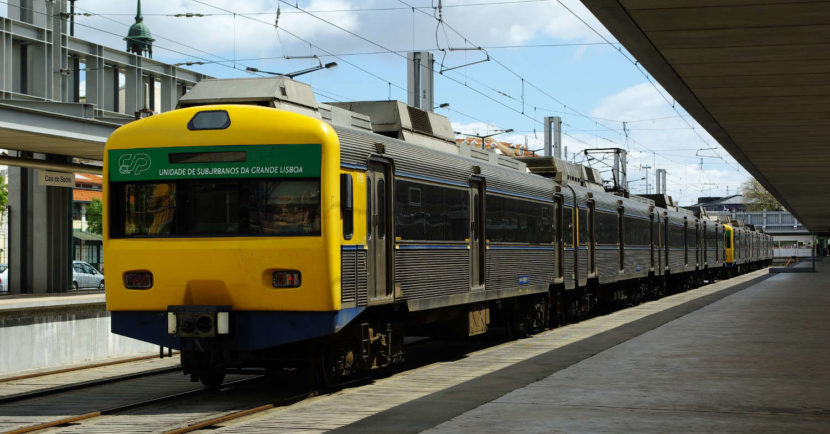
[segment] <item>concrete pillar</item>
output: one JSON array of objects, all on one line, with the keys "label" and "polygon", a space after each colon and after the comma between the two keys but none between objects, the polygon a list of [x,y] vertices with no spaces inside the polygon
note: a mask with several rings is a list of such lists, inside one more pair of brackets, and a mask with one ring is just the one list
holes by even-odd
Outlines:
[{"label": "concrete pillar", "polygon": [[141,57],[134,55],[130,55],[130,60],[131,66],[124,69],[125,81],[125,108],[124,113],[131,115],[142,108],[144,101],[144,79],[141,66]]},{"label": "concrete pillar", "polygon": [[[103,47],[99,46],[95,46],[93,55],[86,58],[85,66],[86,68],[86,102],[95,105],[98,110],[107,110],[104,87],[106,84],[105,74],[107,71],[103,58]],[[101,115],[99,111],[96,115]]]},{"label": "concrete pillar", "polygon": [[[22,293],[41,294],[67,291],[71,287],[72,234],[71,217],[72,189],[68,188],[40,186],[38,169],[9,167],[9,289],[11,293]],[[67,162],[67,157],[39,155],[41,159]]]},{"label": "concrete pillar", "polygon": [[161,86],[161,105],[160,103],[161,112],[166,112],[175,109],[179,98],[179,90],[177,86],[177,82],[175,75],[176,67],[170,66],[169,75],[163,75],[160,80]]},{"label": "concrete pillar", "polygon": [[13,78],[14,72],[13,63],[13,51],[12,38],[10,33],[12,27],[11,20],[0,18],[0,96],[6,97],[3,93],[13,91]]},{"label": "concrete pillar", "polygon": [[69,69],[69,61],[67,27],[67,21],[60,15],[68,11],[66,1],[62,0],[55,2],[44,2],[47,9],[48,16],[51,20],[48,24],[51,31],[48,41],[47,71],[48,77],[46,97],[55,101],[70,102],[69,84],[70,76],[60,71]]}]

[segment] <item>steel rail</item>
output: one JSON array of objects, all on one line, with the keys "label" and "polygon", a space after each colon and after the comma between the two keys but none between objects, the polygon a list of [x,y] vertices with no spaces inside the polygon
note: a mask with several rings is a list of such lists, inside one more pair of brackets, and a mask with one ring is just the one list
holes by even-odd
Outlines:
[{"label": "steel rail", "polygon": [[[48,371],[15,376],[11,377],[0,378],[0,383],[15,381],[39,377],[83,370],[128,363],[156,358],[160,358],[156,355],[149,355],[147,356],[143,356],[98,363],[97,363],[74,367]],[[179,352],[174,352],[175,354]]]},{"label": "steel rail", "polygon": [[[32,432],[80,421],[102,416],[115,414],[140,407],[159,403],[199,394],[212,392],[215,390],[204,388],[201,388],[192,390],[150,399],[107,409],[64,418],[12,430],[7,432],[7,434],[20,434]],[[222,385],[221,389],[233,387],[243,383],[259,379],[260,377],[255,377],[231,381]]]},{"label": "steel rail", "polygon": [[103,385],[139,378],[167,373],[173,372],[181,370],[181,366],[174,366],[120,375],[116,376],[93,380],[39,389],[33,391],[4,396],[0,397],[0,404],[4,404],[19,401],[42,397],[44,396]]}]

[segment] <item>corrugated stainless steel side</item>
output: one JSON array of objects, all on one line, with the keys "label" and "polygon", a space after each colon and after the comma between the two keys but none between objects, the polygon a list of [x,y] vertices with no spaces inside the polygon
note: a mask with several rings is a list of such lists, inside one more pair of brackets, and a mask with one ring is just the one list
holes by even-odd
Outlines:
[{"label": "corrugated stainless steel side", "polygon": [[554,193],[554,188],[557,184],[552,180],[539,176],[488,164],[477,163],[481,168],[481,175],[483,175],[486,181],[487,190],[497,190],[522,195],[530,196],[552,201]]},{"label": "corrugated stainless steel side", "polygon": [[628,214],[648,218],[649,216],[649,211],[650,205],[636,200],[621,198],[618,199],[623,201],[623,205],[625,209],[625,213]]},{"label": "corrugated stainless steel side", "polygon": [[586,188],[576,185],[572,185],[575,195],[575,199],[577,206],[587,207],[588,197],[588,192],[591,191]]},{"label": "corrugated stainless steel side", "polygon": [[619,264],[619,249],[597,249],[595,254],[597,262],[598,274],[600,283],[609,282],[614,282],[618,280],[620,275]]},{"label": "corrugated stainless steel side", "polygon": [[341,143],[341,157],[342,163],[365,166],[369,155],[377,152],[376,143],[382,143],[385,148],[385,156],[394,160],[395,172],[467,184],[475,166],[479,167],[489,189],[494,189],[514,194],[531,196],[549,200],[553,197],[555,182],[540,176],[491,164],[487,162],[430,149],[426,147],[371,133],[340,126],[334,126]]},{"label": "corrugated stainless steel side", "polygon": [[377,153],[376,144],[382,143],[385,149],[384,156],[391,158],[394,162],[396,172],[400,172],[455,182],[467,183],[472,170],[473,162],[465,158],[447,153],[432,150],[425,147],[379,135],[343,127],[335,127],[341,144],[341,163],[365,165],[370,154]]},{"label": "corrugated stainless steel side", "polygon": [[526,285],[546,285],[552,283],[555,277],[554,260],[555,253],[553,249],[546,250],[536,249],[523,249],[519,248],[513,249],[500,248],[496,249],[487,249],[486,266],[486,290],[515,289],[525,285],[519,283],[520,277],[527,276],[528,280]]},{"label": "corrugated stainless steel side", "polygon": [[367,301],[367,251],[363,249],[358,250],[350,249],[343,249],[341,252],[341,301],[342,307],[350,307],[365,306]]},{"label": "corrugated stainless steel side", "polygon": [[362,133],[355,130],[348,129],[338,126],[334,126],[335,131],[337,132],[341,148],[341,163],[364,166],[367,164],[368,156],[376,151],[375,145],[382,136],[366,133]]},{"label": "corrugated stainless steel side", "polygon": [[641,249],[634,250],[632,249],[626,249],[624,259],[625,268],[624,269],[624,277],[620,277],[623,279],[628,278],[638,278],[647,276],[650,268],[650,251]]},{"label": "corrugated stainless steel side", "polygon": [[609,194],[604,194],[600,193],[594,195],[593,199],[595,203],[595,208],[609,211],[614,212],[618,209],[619,205],[617,201],[621,199],[620,197]]},{"label": "corrugated stainless steel side", "polygon": [[686,271],[686,266],[684,260],[684,250],[680,249],[673,249],[669,248],[669,259],[668,263],[670,271],[673,274],[681,273]]},{"label": "corrugated stainless steel side", "polygon": [[570,288],[575,278],[575,272],[574,268],[575,262],[575,256],[573,250],[564,250],[564,276],[566,287]]},{"label": "corrugated stainless steel side", "polygon": [[665,272],[665,252],[663,248],[655,247],[654,251],[655,259],[655,275],[662,276]]},{"label": "corrugated stainless steel side", "polygon": [[401,249],[395,251],[395,283],[400,285],[402,295],[402,299],[417,299],[470,292],[470,281],[469,250],[430,248],[428,249]]},{"label": "corrugated stainless steel side", "polygon": [[578,279],[580,285],[587,285],[587,276],[589,271],[588,262],[589,252],[586,247],[578,249],[578,264],[579,262],[578,271]]}]

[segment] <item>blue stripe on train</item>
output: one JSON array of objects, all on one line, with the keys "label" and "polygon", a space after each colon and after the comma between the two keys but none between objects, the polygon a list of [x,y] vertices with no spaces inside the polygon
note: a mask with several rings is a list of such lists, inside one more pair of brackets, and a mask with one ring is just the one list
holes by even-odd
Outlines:
[{"label": "blue stripe on train", "polygon": [[[229,350],[248,351],[267,348],[333,334],[341,329],[359,315],[365,308],[361,307],[329,312],[254,311],[232,311],[230,319],[231,323],[231,337]],[[167,312],[151,311],[116,311],[111,313],[111,329],[113,333],[180,350],[180,338],[167,334]]]}]

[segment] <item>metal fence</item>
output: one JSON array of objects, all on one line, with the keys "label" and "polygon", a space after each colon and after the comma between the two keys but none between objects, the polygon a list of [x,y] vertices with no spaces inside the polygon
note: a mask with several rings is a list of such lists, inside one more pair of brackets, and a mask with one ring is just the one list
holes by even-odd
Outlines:
[{"label": "metal fence", "polygon": [[708,215],[724,215],[729,216],[734,220],[742,221],[747,224],[751,224],[758,228],[763,229],[766,233],[775,234],[808,234],[809,232],[792,214],[786,211],[765,211],[709,211]]}]

